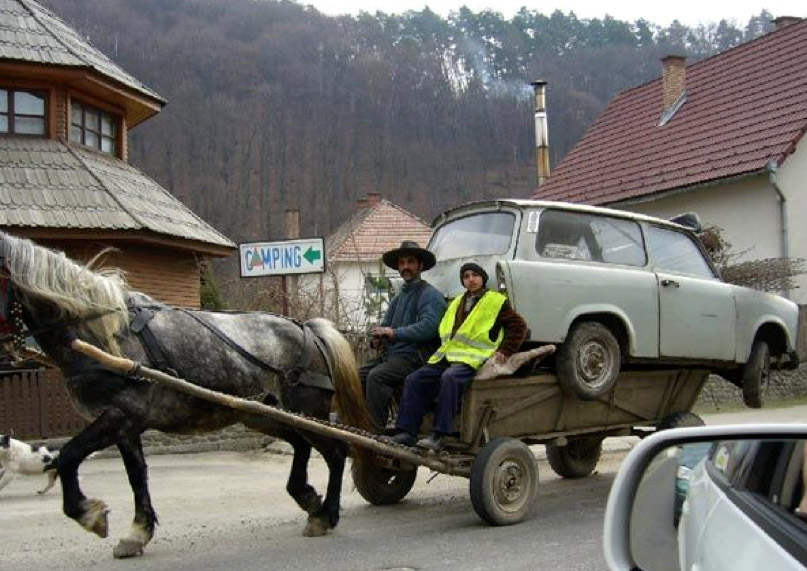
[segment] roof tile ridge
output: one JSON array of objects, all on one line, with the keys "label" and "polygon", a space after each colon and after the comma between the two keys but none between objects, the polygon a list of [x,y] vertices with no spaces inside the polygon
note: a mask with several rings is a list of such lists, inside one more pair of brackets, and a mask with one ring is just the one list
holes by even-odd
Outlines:
[{"label": "roof tile ridge", "polygon": [[415,214],[392,202],[385,199],[380,200],[386,203],[402,213],[410,218],[414,219],[414,220],[423,224],[430,228],[432,227],[424,220]]},{"label": "roof tile ridge", "polygon": [[[62,145],[68,153],[72,155],[87,171],[121,209],[121,211],[132,218],[132,220],[145,229],[148,227],[140,218],[130,212],[117,197],[115,193],[110,190],[105,183],[91,167],[86,159],[82,156],[70,145],[61,140],[57,140],[58,144]],[[18,0],[23,2],[26,0]]]},{"label": "roof tile ridge", "polygon": [[712,55],[692,63],[685,67],[691,69],[706,63],[717,58],[730,54],[752,49],[754,45],[764,41],[769,41],[771,37],[777,34],[788,33],[794,33],[792,29],[807,24],[807,19],[802,19],[801,21],[779,29],[773,29],[767,33]]},{"label": "roof tile ridge", "polygon": [[[328,238],[338,238],[338,241],[330,245],[330,248],[334,253],[344,246],[351,237],[355,237],[355,235],[367,218],[371,209],[370,207],[363,207],[353,212],[349,219],[339,226]],[[341,236],[336,235],[341,234]]]},{"label": "roof tile ridge", "polygon": [[[91,68],[93,67],[89,64],[57,35],[51,29],[41,18],[39,13],[29,4],[29,0],[17,0],[23,7],[40,26],[50,36],[69,53],[79,61],[83,63],[87,67]],[[68,27],[64,21],[44,6],[37,3],[38,8],[51,17],[61,22]]]},{"label": "roof tile ridge", "polygon": [[120,205],[122,209],[145,229],[149,229],[148,224],[144,223],[142,219],[128,210],[92,167],[91,163],[81,155],[85,152],[92,152],[99,158],[110,162],[119,168],[123,167],[133,170],[137,174],[153,183],[153,187],[171,200],[177,203],[185,209],[190,216],[224,240],[229,243],[230,246],[234,246],[232,240],[219,231],[199,216],[191,209],[151,177],[136,166],[117,158],[92,151],[87,151],[76,149],[60,141],[69,151],[73,156],[77,158],[99,183],[104,190]]},{"label": "roof tile ridge", "polygon": [[128,78],[134,84],[130,85],[120,79],[102,71],[75,51],[42,20],[40,15],[30,4],[30,0],[16,0],[22,6],[41,27],[47,35],[51,37],[69,53],[87,68],[128,88],[143,92],[145,95],[164,102],[165,100],[158,94],[124,69],[95,46],[87,39],[82,37],[75,28],[69,25],[64,20],[44,6],[36,3],[37,7],[46,15],[62,25],[68,30],[76,34],[79,40],[91,48],[99,56],[112,66],[124,77]]}]

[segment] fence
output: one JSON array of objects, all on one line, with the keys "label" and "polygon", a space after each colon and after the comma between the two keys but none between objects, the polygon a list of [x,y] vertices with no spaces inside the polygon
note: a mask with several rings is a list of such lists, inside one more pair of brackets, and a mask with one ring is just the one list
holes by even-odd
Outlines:
[{"label": "fence", "polygon": [[76,413],[67,394],[62,377],[57,371],[43,368],[6,371],[0,371],[0,434],[13,434],[15,438],[26,440],[31,439],[37,440],[62,437],[74,435],[87,425],[87,422]]}]

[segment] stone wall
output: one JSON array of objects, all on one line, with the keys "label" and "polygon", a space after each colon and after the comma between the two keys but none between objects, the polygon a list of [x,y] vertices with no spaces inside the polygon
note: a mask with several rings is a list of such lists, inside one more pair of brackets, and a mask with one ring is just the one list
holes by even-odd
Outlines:
[{"label": "stone wall", "polygon": [[[776,371],[772,373],[768,386],[763,388],[763,406],[774,404],[779,401],[807,398],[807,364],[793,371]],[[703,388],[696,404],[697,409],[703,411],[715,411],[730,407],[744,407],[741,392],[739,388],[718,376],[712,375]]]}]

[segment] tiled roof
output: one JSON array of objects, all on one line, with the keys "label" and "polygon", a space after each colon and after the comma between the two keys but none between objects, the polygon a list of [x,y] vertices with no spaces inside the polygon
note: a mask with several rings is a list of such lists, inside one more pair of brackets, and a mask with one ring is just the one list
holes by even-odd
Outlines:
[{"label": "tiled roof", "polygon": [[112,79],[144,95],[164,103],[163,98],[115,64],[85,40],[74,30],[51,12],[32,0],[0,0],[0,59],[55,66],[90,68],[102,75]]},{"label": "tiled roof", "polygon": [[428,224],[416,216],[384,199],[380,199],[374,204],[370,204],[356,211],[350,219],[339,227],[326,241],[326,248],[329,261],[355,261],[370,262],[379,260],[384,252],[399,247],[404,240],[412,240],[425,247],[431,235],[431,229]]},{"label": "tiled roof", "polygon": [[6,227],[95,229],[148,231],[171,237],[196,241],[220,247],[236,248],[230,240],[211,227],[154,181],[132,166],[113,157],[55,140],[0,137],[0,226]]},{"label": "tiled roof", "polygon": [[597,204],[607,204],[670,190],[761,171],[771,160],[778,166],[788,157],[807,128],[807,20],[802,20],[757,39],[686,67],[686,101],[666,125],[658,127],[662,110],[662,79],[623,92],[614,99],[548,179],[534,194],[534,198]]}]

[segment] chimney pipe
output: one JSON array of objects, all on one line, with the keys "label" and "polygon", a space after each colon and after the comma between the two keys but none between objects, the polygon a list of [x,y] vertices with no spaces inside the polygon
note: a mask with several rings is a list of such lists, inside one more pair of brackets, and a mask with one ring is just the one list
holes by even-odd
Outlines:
[{"label": "chimney pipe", "polygon": [[534,100],[535,108],[534,112],[535,130],[535,146],[537,185],[539,187],[545,182],[550,173],[550,167],[548,151],[549,146],[548,137],[548,126],[546,108],[546,88],[547,82],[542,80],[531,82],[534,90]]},{"label": "chimney pipe", "polygon": [[681,55],[675,55],[671,54],[662,58],[663,68],[663,111],[665,112],[671,109],[685,91],[686,87],[686,57]]}]

